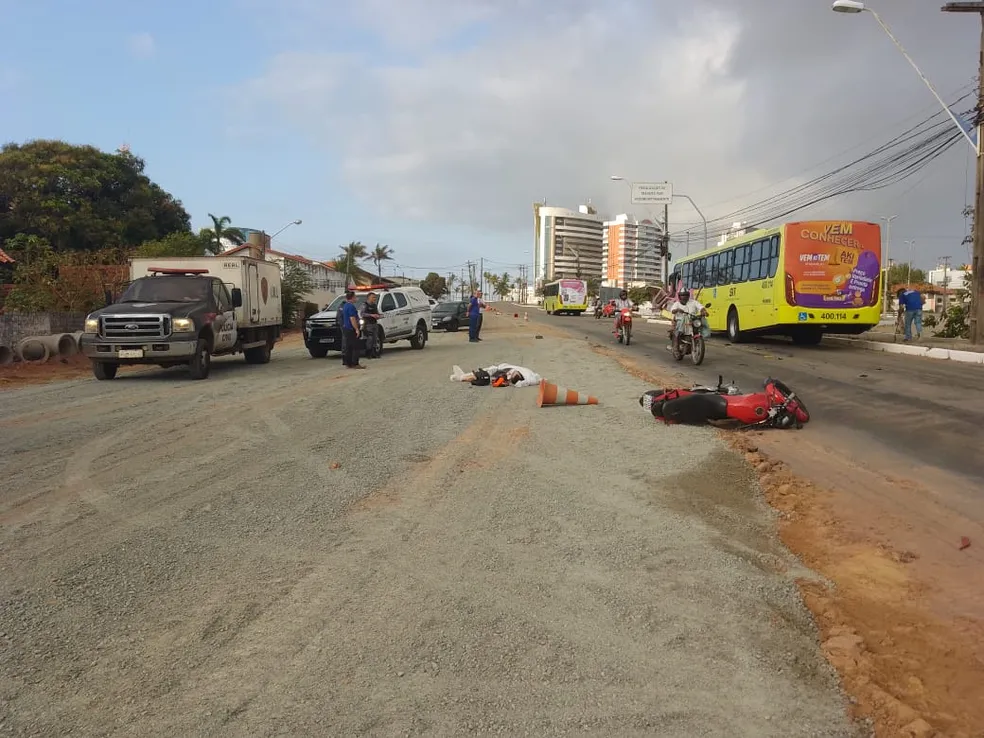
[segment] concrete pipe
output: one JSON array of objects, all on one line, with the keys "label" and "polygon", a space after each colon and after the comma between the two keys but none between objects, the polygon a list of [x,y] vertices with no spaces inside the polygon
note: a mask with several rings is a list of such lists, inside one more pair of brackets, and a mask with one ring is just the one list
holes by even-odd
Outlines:
[{"label": "concrete pipe", "polygon": [[29,337],[20,341],[17,347],[17,354],[24,362],[33,362],[42,363],[47,361],[50,357],[50,351],[43,337]]},{"label": "concrete pipe", "polygon": [[6,366],[12,364],[14,360],[14,352],[10,347],[0,344],[0,366]]},{"label": "concrete pipe", "polygon": [[50,358],[63,358],[71,356],[78,352],[78,346],[72,334],[68,333],[62,333],[50,335],[28,337],[40,341],[44,343],[48,350]]},{"label": "concrete pipe", "polygon": [[75,342],[77,352],[81,354],[81,338],[83,335],[83,331],[72,332],[72,336]]}]

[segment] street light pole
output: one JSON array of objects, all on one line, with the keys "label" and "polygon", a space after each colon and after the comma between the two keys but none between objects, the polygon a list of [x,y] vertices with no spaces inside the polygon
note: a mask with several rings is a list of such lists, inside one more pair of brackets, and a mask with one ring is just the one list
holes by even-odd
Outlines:
[{"label": "street light pole", "polygon": [[[897,214],[891,216],[881,217],[881,220],[886,222],[886,236],[885,247],[882,262],[886,264],[890,263],[891,237],[891,222],[899,216]],[[884,294],[883,303],[883,310],[884,314],[888,314],[889,286],[888,282],[890,268],[886,267],[885,272],[883,290]]]},{"label": "street light pole", "polygon": [[912,266],[915,241],[913,240],[907,240],[904,242],[909,248],[909,259],[907,264],[906,281],[907,287],[911,287]]},{"label": "street light pole", "polygon": [[945,12],[977,13],[981,18],[982,27],[980,44],[978,77],[979,83],[977,113],[975,122],[976,130],[976,141],[954,114],[877,13],[858,0],[834,0],[832,8],[835,12],[850,13],[869,12],[875,19],[919,76],[970,145],[976,158],[976,187],[973,244],[971,295],[972,303],[969,322],[969,336],[971,344],[978,345],[984,343],[984,154],[984,149],[981,145],[984,132],[981,115],[984,108],[984,2],[948,2],[940,9]]},{"label": "street light pole", "polygon": [[284,231],[290,227],[294,225],[299,225],[303,222],[300,218],[290,222],[285,225],[269,237],[271,241],[277,236]]}]

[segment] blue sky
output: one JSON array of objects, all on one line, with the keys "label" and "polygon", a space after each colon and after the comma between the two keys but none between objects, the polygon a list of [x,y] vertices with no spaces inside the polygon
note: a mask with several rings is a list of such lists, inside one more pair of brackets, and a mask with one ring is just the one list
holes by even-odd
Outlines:
[{"label": "blue sky", "polygon": [[[184,202],[196,227],[206,225],[208,212],[230,216],[236,224],[273,232],[297,217],[304,221],[279,237],[279,249],[329,259],[349,240],[391,245],[402,268],[445,271],[484,256],[498,272],[531,261],[533,200],[572,208],[589,199],[607,216],[630,209],[623,186],[609,182],[611,173],[637,180],[669,180],[693,198],[713,221],[760,197],[836,166],[831,157],[864,143],[872,149],[898,131],[901,121],[933,111],[935,102],[870,17],[833,14],[825,0],[713,0],[689,4],[626,0],[569,0],[562,6],[528,0],[216,0],[206,3],[105,0],[0,0],[6,43],[0,50],[0,139],[59,138],[112,150],[125,143],[146,160],[148,175]],[[915,262],[928,267],[940,254],[962,261],[968,156],[957,147],[911,180],[884,191],[842,198],[797,216],[855,217],[872,220],[895,213],[893,240],[917,240]],[[976,69],[977,29],[918,0],[896,0],[881,13],[943,94],[967,87]],[[671,232],[695,227],[698,219],[686,201],[671,207]]]},{"label": "blue sky", "polygon": [[[273,232],[297,217],[304,222],[285,231],[277,247],[321,258],[334,257],[338,245],[353,240],[393,244],[400,267],[451,267],[479,256],[503,236],[484,237],[468,228],[436,228],[431,224],[384,217],[353,196],[339,175],[337,157],[288,127],[266,132],[259,138],[229,132],[236,124],[235,86],[262,74],[278,35],[261,27],[261,19],[240,2],[124,2],[120,0],[34,0],[1,4],[7,42],[0,50],[0,82],[5,100],[0,106],[0,136],[5,141],[57,138],[113,150],[125,142],[147,162],[147,174],[184,203],[196,227],[207,225],[207,212],[230,215],[236,223]],[[386,61],[408,58],[408,54],[389,52],[368,33],[350,26],[319,38],[319,45],[339,51],[358,51]]]}]

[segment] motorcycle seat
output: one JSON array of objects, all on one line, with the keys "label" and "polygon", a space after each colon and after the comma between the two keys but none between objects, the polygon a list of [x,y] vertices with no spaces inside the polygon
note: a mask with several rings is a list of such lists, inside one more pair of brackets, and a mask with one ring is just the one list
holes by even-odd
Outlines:
[{"label": "motorcycle seat", "polygon": [[662,415],[667,421],[685,424],[704,424],[710,420],[718,421],[728,419],[728,400],[723,396],[718,394],[704,393],[695,393],[686,395],[666,402],[662,408]]}]

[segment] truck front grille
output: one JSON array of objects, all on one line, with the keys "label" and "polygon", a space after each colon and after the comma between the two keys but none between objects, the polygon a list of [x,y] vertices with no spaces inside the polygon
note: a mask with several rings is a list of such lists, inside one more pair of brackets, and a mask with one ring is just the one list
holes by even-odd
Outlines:
[{"label": "truck front grille", "polygon": [[170,317],[163,315],[110,315],[101,317],[101,329],[100,333],[102,337],[123,340],[129,339],[142,341],[150,339],[166,338],[170,333]]}]

